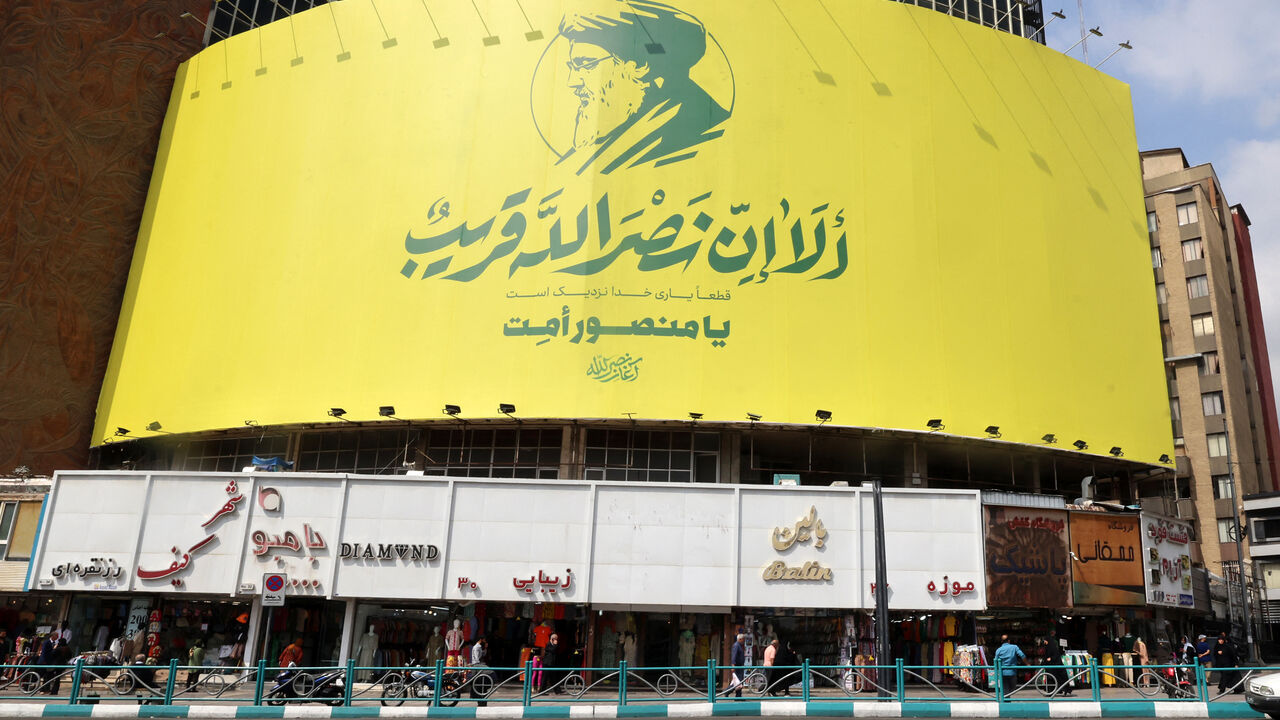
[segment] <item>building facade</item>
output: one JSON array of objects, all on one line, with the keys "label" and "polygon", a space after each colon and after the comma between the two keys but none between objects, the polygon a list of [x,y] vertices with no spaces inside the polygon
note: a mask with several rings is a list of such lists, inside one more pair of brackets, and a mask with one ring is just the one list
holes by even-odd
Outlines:
[{"label": "building facade", "polygon": [[1147,218],[1169,384],[1170,408],[1178,456],[1176,490],[1183,517],[1196,517],[1205,567],[1219,575],[1229,574],[1238,559],[1235,525],[1243,514],[1242,496],[1277,488],[1272,465],[1275,418],[1268,359],[1257,350],[1265,345],[1249,246],[1239,232],[1245,225],[1243,210],[1229,206],[1212,165],[1190,166],[1180,149],[1142,152]]}]

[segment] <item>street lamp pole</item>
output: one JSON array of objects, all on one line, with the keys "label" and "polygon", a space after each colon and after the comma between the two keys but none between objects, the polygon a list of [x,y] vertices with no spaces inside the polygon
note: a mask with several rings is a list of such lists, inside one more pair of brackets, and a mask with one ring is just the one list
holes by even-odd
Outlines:
[{"label": "street lamp pole", "polygon": [[878,697],[889,697],[886,679],[891,674],[882,670],[890,663],[887,567],[886,557],[882,489],[881,479],[872,479],[874,517],[875,523],[875,590],[876,665],[881,667],[877,677]]},{"label": "street lamp pole", "polygon": [[1237,564],[1245,628],[1246,638],[1250,661],[1255,662],[1259,659],[1253,634],[1252,615],[1250,611],[1249,590],[1246,580],[1245,567],[1245,558],[1243,550],[1243,541],[1244,529],[1239,520],[1238,497],[1234,474],[1234,467],[1231,454],[1229,430],[1224,427],[1224,438],[1226,446],[1226,455],[1228,474],[1228,479],[1231,489],[1231,503],[1233,514],[1232,518],[1235,542],[1237,551]]}]

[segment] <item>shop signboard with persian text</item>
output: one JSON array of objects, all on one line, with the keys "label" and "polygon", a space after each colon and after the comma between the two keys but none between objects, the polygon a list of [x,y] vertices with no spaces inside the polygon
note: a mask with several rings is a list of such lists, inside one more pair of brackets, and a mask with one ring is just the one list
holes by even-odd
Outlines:
[{"label": "shop signboard with persian text", "polygon": [[[1123,83],[1039,43],[905,3],[749,0],[404,0],[331,3],[229,38],[195,54],[177,71],[98,414],[95,443],[158,418],[167,433],[331,421],[323,409],[341,405],[348,420],[372,419],[390,401],[404,419],[439,419],[442,404],[457,404],[464,418],[501,418],[500,402],[527,418],[685,419],[695,409],[706,421],[815,423],[814,408],[832,409],[831,425],[919,430],[931,416],[945,418],[945,433],[977,438],[997,418],[1005,441],[1037,444],[1047,427],[1062,437],[1104,438],[1141,463],[1172,453],[1158,325],[1149,295],[1150,262],[1129,90]],[[993,368],[1007,381],[995,388],[973,381]]]},{"label": "shop signboard with persian text", "polygon": [[[720,485],[269,473],[62,473],[57,476],[33,566],[34,589],[255,596],[265,575],[284,575],[286,597],[425,599],[726,609],[740,606],[853,609],[872,606],[874,530],[869,494],[859,488],[743,487]],[[977,491],[886,489],[885,494],[891,608],[975,610],[985,608],[980,501]]]},{"label": "shop signboard with persian text", "polygon": [[991,607],[1046,608],[1069,608],[1073,603],[1068,521],[1067,511],[989,505],[984,507],[986,561],[988,602]]},{"label": "shop signboard with persian text", "polygon": [[1074,604],[1078,605],[1122,605],[1143,606],[1146,601],[1144,574],[1143,544],[1139,515],[1103,512],[1071,511],[1070,516],[1070,539]]},{"label": "shop signboard with persian text", "polygon": [[1142,560],[1145,569],[1144,578],[1146,585],[1147,602],[1152,605],[1196,609],[1192,580],[1191,563],[1191,527],[1189,523],[1153,513],[1143,512],[1141,516]]}]

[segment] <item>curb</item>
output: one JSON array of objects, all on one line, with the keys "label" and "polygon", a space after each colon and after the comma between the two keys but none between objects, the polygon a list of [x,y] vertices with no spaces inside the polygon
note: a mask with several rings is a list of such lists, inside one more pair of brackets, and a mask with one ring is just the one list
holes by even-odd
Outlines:
[{"label": "curb", "polygon": [[1264,718],[1243,701],[1206,702],[1115,701],[1102,703],[1089,701],[1027,702],[915,702],[833,701],[829,702],[773,701],[631,705],[569,705],[470,707],[432,707],[428,706],[388,707],[369,705],[352,707],[199,705],[128,705],[120,704],[74,705],[17,703],[0,705],[0,718],[97,718],[120,719],[145,718],[183,718],[217,720],[233,720],[397,718],[443,718],[455,720],[559,720],[641,718],[778,717],[869,718]]}]

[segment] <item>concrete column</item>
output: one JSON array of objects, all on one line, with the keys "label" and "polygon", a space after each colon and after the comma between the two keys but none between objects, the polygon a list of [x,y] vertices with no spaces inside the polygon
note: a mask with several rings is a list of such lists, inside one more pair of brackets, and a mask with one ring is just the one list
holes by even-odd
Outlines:
[{"label": "concrete column", "polygon": [[339,657],[339,664],[344,665],[350,657],[351,645],[353,637],[357,634],[357,630],[354,626],[356,609],[356,599],[352,598],[345,601],[345,608],[342,633],[340,644]]}]

